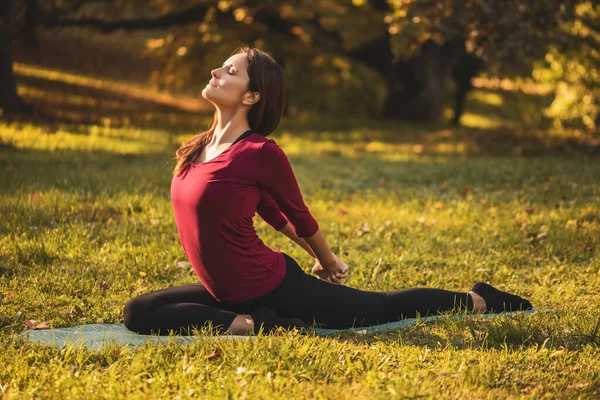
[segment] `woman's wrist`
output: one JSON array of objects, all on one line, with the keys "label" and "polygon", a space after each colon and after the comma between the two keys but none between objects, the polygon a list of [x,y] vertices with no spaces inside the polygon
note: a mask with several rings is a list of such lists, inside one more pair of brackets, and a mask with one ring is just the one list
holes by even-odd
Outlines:
[{"label": "woman's wrist", "polygon": [[337,260],[336,261],[336,257],[332,252],[326,257],[317,258],[319,261],[321,265],[328,265],[335,264]]},{"label": "woman's wrist", "polygon": [[311,249],[316,257],[322,265],[328,265],[336,262],[336,257],[328,246],[326,241],[324,235],[319,228],[316,233],[312,236],[303,238],[304,240]]}]

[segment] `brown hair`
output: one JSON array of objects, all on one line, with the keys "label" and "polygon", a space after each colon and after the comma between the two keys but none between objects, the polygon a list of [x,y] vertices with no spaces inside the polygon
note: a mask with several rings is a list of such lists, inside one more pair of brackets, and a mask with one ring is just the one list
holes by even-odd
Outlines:
[{"label": "brown hair", "polygon": [[[287,83],[282,69],[270,55],[258,49],[245,46],[236,49],[232,54],[245,53],[248,66],[247,71],[249,78],[247,90],[260,92],[260,99],[250,109],[248,113],[249,126],[252,131],[266,137],[276,129],[280,122],[284,109]],[[212,125],[207,131],[200,133],[184,142],[176,152],[176,164],[172,175],[179,175],[196,156],[200,154],[212,139],[217,122],[217,112],[215,111]]]}]

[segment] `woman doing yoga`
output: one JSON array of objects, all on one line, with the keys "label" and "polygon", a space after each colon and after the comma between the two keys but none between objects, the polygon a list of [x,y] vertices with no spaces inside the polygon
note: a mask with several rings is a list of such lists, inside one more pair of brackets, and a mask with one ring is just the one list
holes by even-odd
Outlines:
[{"label": "woman doing yoga", "polygon": [[[521,297],[500,291],[484,283],[476,283],[468,293],[429,288],[418,288],[379,292],[364,291],[342,285],[341,281],[348,276],[348,266],[332,253],[317,222],[305,204],[287,156],[274,140],[267,138],[278,126],[284,109],[286,82],[282,69],[269,55],[257,49],[242,46],[221,66],[211,71],[212,78],[202,92],[202,96],[216,107],[211,129],[185,141],[177,151],[171,186],[171,200],[180,240],[186,255],[200,282],[150,292],[130,300],[124,307],[125,326],[130,330],[145,334],[189,334],[210,322],[218,333],[241,334],[269,332],[278,326],[308,328],[310,324],[337,329],[378,324],[453,310],[465,310],[477,312],[496,312],[530,309],[532,304]],[[305,273],[294,259],[282,252],[267,247],[254,231],[253,216],[257,213],[275,229],[284,233],[303,247],[316,261],[312,275]]]}]

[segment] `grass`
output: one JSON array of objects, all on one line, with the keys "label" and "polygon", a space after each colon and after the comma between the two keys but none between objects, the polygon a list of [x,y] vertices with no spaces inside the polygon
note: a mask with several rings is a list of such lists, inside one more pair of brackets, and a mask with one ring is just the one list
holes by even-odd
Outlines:
[{"label": "grass", "polygon": [[[203,343],[95,351],[48,348],[12,340],[9,336],[24,329],[23,319],[48,320],[53,327],[102,322],[122,323],[122,307],[129,298],[153,290],[196,281],[192,271],[176,267],[185,257],[179,243],[169,198],[173,149],[180,137],[158,130],[71,126],[56,130],[17,122],[0,124],[2,151],[0,245],[1,275],[0,334],[2,338],[0,385],[6,398],[33,397],[226,397],[269,398],[273,397],[378,398],[391,397],[596,397],[600,394],[598,312],[600,278],[598,262],[600,168],[594,158],[569,152],[567,142],[545,148],[545,152],[514,153],[522,138],[498,134],[496,145],[472,147],[467,130],[435,130],[413,133],[397,126],[364,122],[362,127],[335,131],[325,125],[288,122],[273,136],[288,154],[308,204],[333,248],[353,269],[346,285],[372,291],[421,286],[465,290],[476,280],[489,281],[504,289],[529,297],[538,308],[551,308],[555,311],[524,317],[427,323],[376,337],[343,333],[331,338],[306,337],[290,331],[248,342]],[[256,217],[257,232],[268,245],[292,255],[308,272],[311,259],[298,247]],[[223,351],[222,359],[206,360],[216,346]],[[81,316],[61,314],[80,309]]]},{"label": "grass", "polygon": [[[494,112],[507,101],[502,92],[481,91],[470,101],[481,101],[480,115],[488,122],[467,128],[431,127],[349,119],[286,119],[272,136],[289,156],[305,199],[333,250],[352,268],[346,285],[366,290],[390,290],[418,286],[468,290],[474,281],[483,280],[531,299],[537,309],[551,308],[553,312],[491,319],[442,320],[376,336],[348,333],[323,338],[282,331],[253,341],[200,342],[190,345],[142,346],[133,350],[116,346],[101,351],[50,348],[14,340],[11,335],[26,329],[24,320],[48,321],[53,328],[92,323],[122,323],[122,307],[128,299],[150,291],[197,281],[192,271],[177,264],[186,259],[178,239],[169,194],[174,151],[181,141],[206,125],[207,115],[195,115],[142,98],[129,98],[118,92],[103,93],[67,80],[52,82],[42,72],[33,77],[20,76],[20,89],[27,100],[58,118],[0,122],[0,367],[0,391],[4,398],[191,398],[508,398],[598,398],[600,394],[600,343],[598,307],[600,300],[600,178],[598,139],[571,131],[558,136],[545,131],[520,128],[504,114]],[[255,216],[256,231],[266,244],[293,256],[308,273],[312,265],[304,251]],[[52,93],[69,92],[63,105],[51,104]],[[76,107],[81,104],[98,108],[92,114]],[[123,109],[130,111],[130,123],[123,123]],[[88,119],[67,118],[72,110]],[[222,357],[206,358],[218,347]],[[92,103],[100,95],[106,96],[106,102]]]}]

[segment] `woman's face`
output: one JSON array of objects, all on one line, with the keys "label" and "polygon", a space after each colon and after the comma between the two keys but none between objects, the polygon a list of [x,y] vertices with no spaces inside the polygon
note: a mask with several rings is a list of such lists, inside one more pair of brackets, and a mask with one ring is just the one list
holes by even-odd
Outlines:
[{"label": "woman's face", "polygon": [[222,66],[211,71],[212,78],[201,92],[203,97],[217,106],[226,107],[236,107],[245,104],[251,104],[246,99],[247,96],[243,96],[247,89],[249,81],[249,77],[247,73],[247,62],[245,53],[239,53],[232,56],[225,61]]}]

